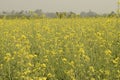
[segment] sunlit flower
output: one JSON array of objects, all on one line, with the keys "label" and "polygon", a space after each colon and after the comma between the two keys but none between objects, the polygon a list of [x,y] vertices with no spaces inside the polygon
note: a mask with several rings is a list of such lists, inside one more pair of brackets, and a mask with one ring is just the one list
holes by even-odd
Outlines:
[{"label": "sunlit flower", "polygon": [[93,66],[89,66],[89,70],[92,72],[94,72],[95,71]]},{"label": "sunlit flower", "polygon": [[112,54],[111,50],[107,49],[109,50],[105,50],[105,54],[107,55],[111,55]]}]

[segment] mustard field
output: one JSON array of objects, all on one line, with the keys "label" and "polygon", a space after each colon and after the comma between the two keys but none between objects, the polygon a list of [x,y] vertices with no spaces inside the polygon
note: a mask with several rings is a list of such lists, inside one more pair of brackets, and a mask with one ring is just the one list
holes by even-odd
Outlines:
[{"label": "mustard field", "polygon": [[70,19],[0,19],[0,80],[120,80],[120,20],[116,18],[75,18],[77,19],[72,18]]}]

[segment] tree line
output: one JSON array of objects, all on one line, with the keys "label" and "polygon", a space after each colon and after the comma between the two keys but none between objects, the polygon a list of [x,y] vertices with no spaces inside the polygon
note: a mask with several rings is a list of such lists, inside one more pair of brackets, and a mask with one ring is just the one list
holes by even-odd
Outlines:
[{"label": "tree line", "polygon": [[82,12],[79,14],[77,14],[71,11],[72,12],[44,12],[40,9],[38,9],[34,11],[26,11],[22,10],[20,11],[16,11],[14,10],[9,12],[7,11],[2,11],[0,14],[0,18],[6,18],[10,19],[19,18],[29,18],[27,19],[32,18],[61,18],[59,19],[64,18],[72,18],[87,17],[112,17],[117,15],[113,10],[111,13],[103,14],[97,14],[97,13],[90,10],[87,12]]}]

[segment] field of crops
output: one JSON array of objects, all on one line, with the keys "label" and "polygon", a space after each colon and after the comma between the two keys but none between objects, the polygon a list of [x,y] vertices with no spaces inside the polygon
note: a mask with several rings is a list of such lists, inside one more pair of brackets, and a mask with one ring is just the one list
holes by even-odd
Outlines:
[{"label": "field of crops", "polygon": [[120,80],[120,21],[116,18],[80,18],[78,19],[13,19],[9,20],[5,19],[0,19],[0,80]]}]

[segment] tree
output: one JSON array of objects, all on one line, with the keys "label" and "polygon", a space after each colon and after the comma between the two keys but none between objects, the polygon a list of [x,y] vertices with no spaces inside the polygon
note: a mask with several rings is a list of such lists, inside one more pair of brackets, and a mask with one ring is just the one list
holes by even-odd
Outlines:
[{"label": "tree", "polygon": [[43,15],[43,13],[41,9],[38,9],[33,12],[35,13],[39,16]]},{"label": "tree", "polygon": [[117,14],[113,11],[107,16],[112,17],[116,15]]},{"label": "tree", "polygon": [[71,18],[73,18],[77,17],[76,13],[75,13],[71,11],[69,14],[70,19]]},{"label": "tree", "polygon": [[67,13],[65,12],[56,12],[57,18],[58,18],[62,19],[60,18],[66,18],[67,17]]},{"label": "tree", "polygon": [[58,12],[56,12],[57,19],[58,18],[60,17],[60,13]]}]

